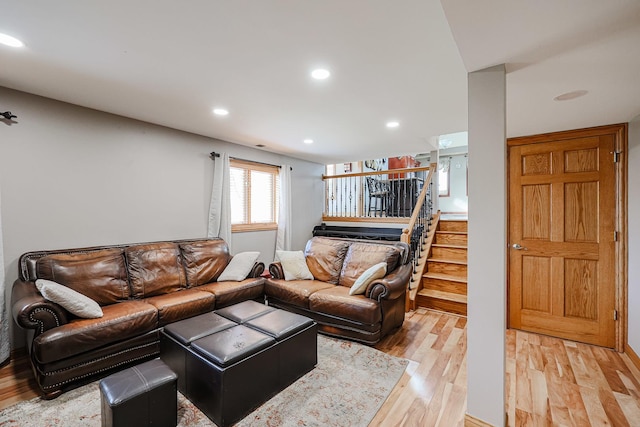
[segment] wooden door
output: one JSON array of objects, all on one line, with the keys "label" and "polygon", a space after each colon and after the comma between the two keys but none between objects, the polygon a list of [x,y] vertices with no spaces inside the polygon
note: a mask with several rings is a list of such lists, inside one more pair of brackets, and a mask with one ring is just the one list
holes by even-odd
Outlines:
[{"label": "wooden door", "polygon": [[607,347],[616,347],[616,295],[618,284],[616,245],[620,235],[617,231],[617,155],[620,125],[604,133],[602,128],[552,134],[509,140],[509,327]]}]

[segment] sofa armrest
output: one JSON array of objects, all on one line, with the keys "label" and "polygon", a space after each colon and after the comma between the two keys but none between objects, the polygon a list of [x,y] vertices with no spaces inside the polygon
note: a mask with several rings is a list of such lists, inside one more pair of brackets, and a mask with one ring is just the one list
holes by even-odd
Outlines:
[{"label": "sofa armrest", "polygon": [[385,299],[389,300],[396,299],[404,295],[408,287],[408,283],[410,279],[413,269],[412,263],[408,263],[401,266],[383,278],[382,279],[374,280],[368,287],[365,294],[369,298],[377,300]]},{"label": "sofa armrest", "polygon": [[271,275],[273,279],[283,279],[285,278],[281,263],[279,262],[275,262],[269,265],[269,272]]},{"label": "sofa armrest", "polygon": [[22,328],[35,330],[35,336],[53,328],[68,323],[67,311],[59,305],[44,299],[38,291],[34,282],[30,282],[22,281],[18,279],[13,284],[11,301],[12,305],[12,314],[15,321]]},{"label": "sofa armrest", "polygon": [[248,278],[257,278],[261,276],[265,269],[265,264],[261,262],[256,262],[250,272],[248,276]]}]

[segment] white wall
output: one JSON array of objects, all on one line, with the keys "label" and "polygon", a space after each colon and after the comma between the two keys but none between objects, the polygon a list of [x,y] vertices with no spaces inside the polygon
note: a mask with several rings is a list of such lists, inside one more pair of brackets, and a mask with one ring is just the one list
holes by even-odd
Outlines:
[{"label": "white wall", "polygon": [[467,414],[496,426],[502,426],[505,422],[505,342],[506,320],[506,205],[505,70],[502,65],[471,73],[468,77],[469,115],[469,167],[468,258],[468,346],[467,359],[468,379]]},{"label": "white wall", "polygon": [[628,271],[628,344],[636,354],[640,356],[640,220],[640,172],[640,115],[629,124],[628,147]]},{"label": "white wall", "polygon": [[446,213],[466,213],[468,209],[467,182],[467,157],[464,155],[457,155],[451,156],[446,154],[446,152],[441,152],[439,156],[440,160],[451,157],[450,166],[450,173],[449,177],[450,183],[450,191],[447,197],[439,196],[439,204],[441,212]]},{"label": "white wall", "polygon": [[[0,181],[2,197],[2,219],[8,302],[11,285],[17,277],[19,256],[26,251],[172,239],[206,237],[213,166],[208,153],[227,151],[231,156],[275,164],[289,163],[292,167],[293,227],[292,247],[301,249],[311,236],[313,226],[321,223],[324,192],[321,177],[325,165],[312,163],[92,110],[0,87],[0,98],[3,109],[10,110],[18,116],[18,123],[10,126],[0,122]],[[237,233],[233,236],[234,253],[255,249],[261,252],[260,261],[272,262],[275,248],[275,231],[263,232]],[[22,338],[14,338],[14,342],[20,343]]]}]

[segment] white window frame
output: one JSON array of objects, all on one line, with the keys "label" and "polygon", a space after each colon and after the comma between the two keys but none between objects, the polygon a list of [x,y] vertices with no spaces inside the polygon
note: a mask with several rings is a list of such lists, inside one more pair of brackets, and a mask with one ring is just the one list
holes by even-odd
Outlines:
[{"label": "white window frame", "polygon": [[[246,183],[244,195],[245,204],[244,208],[246,215],[245,222],[239,223],[232,223],[232,232],[243,232],[258,231],[277,230],[279,185],[279,167],[265,164],[242,160],[234,159],[230,159],[230,169],[243,169],[245,174],[245,183]],[[257,208],[251,204],[251,189],[252,191],[251,174],[252,170],[271,174],[273,179],[272,186],[272,198],[273,203],[271,207],[258,207],[258,209],[272,209],[271,218],[273,218],[273,222],[252,222],[252,209]]]}]

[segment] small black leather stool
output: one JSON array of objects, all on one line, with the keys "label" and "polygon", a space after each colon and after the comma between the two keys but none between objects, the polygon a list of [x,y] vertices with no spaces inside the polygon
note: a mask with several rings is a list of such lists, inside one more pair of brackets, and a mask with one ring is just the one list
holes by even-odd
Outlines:
[{"label": "small black leather stool", "polygon": [[220,309],[216,310],[215,313],[232,321],[238,324],[242,324],[255,318],[276,310],[275,308],[250,300],[248,300],[243,302]]},{"label": "small black leather stool", "polygon": [[185,394],[191,402],[220,427],[229,426],[241,419],[278,392],[277,351],[274,338],[241,325],[232,327],[193,341],[187,354],[187,389]]},{"label": "small black leather stool", "polygon": [[282,310],[274,310],[248,320],[244,325],[276,339],[278,355],[278,377],[281,390],[287,387],[316,366],[317,362],[317,325],[313,320],[301,315]]},{"label": "small black leather stool", "polygon": [[129,368],[106,377],[100,382],[102,427],[121,427],[142,426],[175,427],[177,423],[177,375],[164,363],[159,359],[155,359]]},{"label": "small black leather stool", "polygon": [[189,398],[187,390],[187,350],[190,346],[191,342],[237,325],[237,323],[211,312],[179,321],[165,326],[161,334],[160,348],[161,358],[178,376],[178,390]]}]

